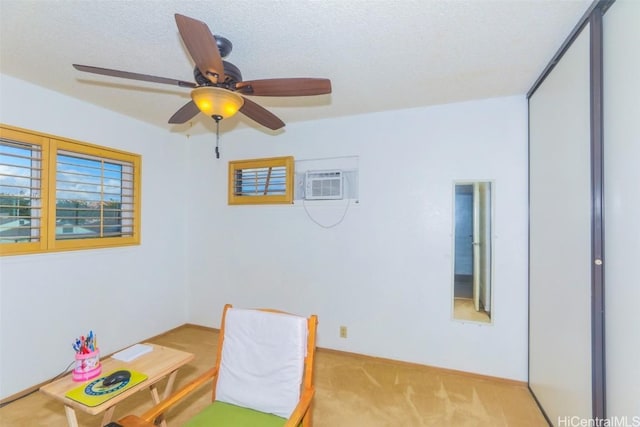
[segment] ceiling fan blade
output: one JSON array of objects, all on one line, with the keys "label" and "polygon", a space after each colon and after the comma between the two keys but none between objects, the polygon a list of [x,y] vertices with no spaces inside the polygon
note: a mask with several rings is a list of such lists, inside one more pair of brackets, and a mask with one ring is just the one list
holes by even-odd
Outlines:
[{"label": "ceiling fan blade", "polygon": [[207,25],[203,22],[180,14],[175,14],[175,18],[179,32],[191,56],[200,72],[213,83],[224,82],[224,68],[218,47],[215,39]]},{"label": "ceiling fan blade", "polygon": [[270,129],[275,130],[279,129],[285,126],[285,123],[275,115],[256,103],[244,97],[244,104],[238,111],[260,124]]},{"label": "ceiling fan blade", "polygon": [[182,107],[169,119],[168,123],[173,124],[181,124],[186,122],[196,116],[200,111],[197,106],[193,101],[190,101]]},{"label": "ceiling fan blade", "polygon": [[236,90],[241,93],[246,95],[263,96],[305,96],[326,94],[331,93],[331,80],[322,78],[278,78],[274,79],[267,79],[247,81],[240,82],[236,84]]},{"label": "ceiling fan blade", "polygon": [[193,88],[197,85],[192,82],[183,81],[175,79],[160,77],[149,75],[130,72],[83,65],[73,64],[73,67],[80,71],[116,77],[137,80],[159,83],[174,85]]}]

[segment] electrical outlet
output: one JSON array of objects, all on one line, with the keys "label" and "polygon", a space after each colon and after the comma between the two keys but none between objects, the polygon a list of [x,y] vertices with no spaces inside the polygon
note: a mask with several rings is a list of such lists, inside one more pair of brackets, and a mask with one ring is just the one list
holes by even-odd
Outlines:
[{"label": "electrical outlet", "polygon": [[347,338],[347,327],[345,326],[340,326],[340,338]]}]

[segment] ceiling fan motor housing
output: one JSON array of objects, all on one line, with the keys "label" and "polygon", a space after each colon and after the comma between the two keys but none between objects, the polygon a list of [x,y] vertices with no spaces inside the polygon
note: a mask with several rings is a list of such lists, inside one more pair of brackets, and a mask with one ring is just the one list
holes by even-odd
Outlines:
[{"label": "ceiling fan motor housing", "polygon": [[218,35],[214,35],[215,40],[221,57],[223,58],[227,56],[231,53],[233,46],[230,40],[222,36]]},{"label": "ceiling fan motor housing", "polygon": [[[235,84],[242,81],[242,76],[240,71],[238,67],[231,63],[223,60],[224,73],[226,76],[224,82],[219,82],[216,86],[235,90]],[[206,78],[196,66],[194,69],[194,78],[198,86],[211,86],[212,84],[210,80]]]}]

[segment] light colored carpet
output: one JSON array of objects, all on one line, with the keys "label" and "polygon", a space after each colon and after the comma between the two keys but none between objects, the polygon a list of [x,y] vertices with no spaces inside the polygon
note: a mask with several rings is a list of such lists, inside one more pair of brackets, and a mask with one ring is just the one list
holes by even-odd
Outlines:
[{"label": "light colored carpet", "polygon": [[[517,382],[494,379],[423,366],[320,349],[316,355],[315,380],[317,392],[313,407],[315,427],[417,427],[436,426],[440,427],[493,426],[541,427],[547,424],[525,385]],[[175,387],[179,387],[214,365],[218,332],[197,326],[185,325],[149,341],[194,353],[197,358],[179,371]],[[0,425],[4,427],[67,426],[64,410],[60,403],[37,392],[29,396],[0,409]],[[173,408],[167,415],[169,426],[179,426],[210,400],[210,387],[204,387],[183,403]],[[131,413],[139,414],[151,406],[149,393],[140,392],[115,408],[114,420]],[[80,425],[99,427],[102,416],[90,416],[80,413],[78,417]],[[158,389],[165,387],[161,382]]]}]

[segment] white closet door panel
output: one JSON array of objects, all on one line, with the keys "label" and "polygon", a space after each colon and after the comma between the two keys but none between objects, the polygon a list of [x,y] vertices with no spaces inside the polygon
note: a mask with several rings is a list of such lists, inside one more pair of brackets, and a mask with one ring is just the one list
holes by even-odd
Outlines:
[{"label": "white closet door panel", "polygon": [[587,25],[553,70],[530,98],[530,327],[529,384],[551,421],[557,425],[560,417],[570,416],[591,417],[591,279],[590,266],[591,252],[590,121],[589,26]]},{"label": "white closet door panel", "polygon": [[607,417],[626,417],[631,426],[635,418],[636,425],[640,425],[640,286],[638,270],[640,258],[640,2],[636,0],[617,0],[603,17],[604,39],[604,176],[605,260],[605,309],[606,375]]}]

